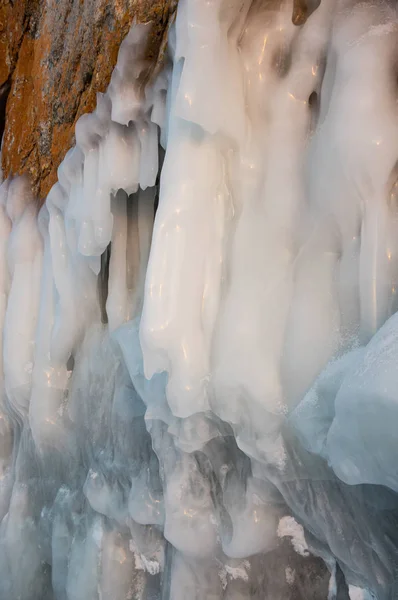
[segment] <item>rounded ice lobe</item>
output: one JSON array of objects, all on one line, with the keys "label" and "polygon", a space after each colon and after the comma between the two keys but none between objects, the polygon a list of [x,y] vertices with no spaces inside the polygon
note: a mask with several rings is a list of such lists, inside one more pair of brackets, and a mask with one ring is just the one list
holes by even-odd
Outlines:
[{"label": "rounded ice lobe", "polygon": [[76,124],[76,143],[58,169],[58,179],[40,212],[26,180],[15,177],[0,184],[0,553],[0,598],[7,600],[116,600],[160,598],[178,600],[224,600],[367,597],[388,600],[396,596],[398,480],[395,467],[398,328],[398,268],[396,10],[385,1],[324,0],[301,26],[292,24],[293,2],[260,2],[249,0],[180,0],[160,69],[146,60],[149,25],[135,25],[123,42],[109,89],[97,98],[97,109]]},{"label": "rounded ice lobe", "polygon": [[398,315],[394,314],[382,327],[365,348],[361,358],[345,377],[336,396],[335,405],[336,414],[327,436],[327,454],[329,462],[340,479],[350,484],[369,483],[384,485],[398,492],[398,479],[394,456],[396,441],[395,421],[397,417],[398,405],[396,390],[398,385],[396,364],[398,359]]}]

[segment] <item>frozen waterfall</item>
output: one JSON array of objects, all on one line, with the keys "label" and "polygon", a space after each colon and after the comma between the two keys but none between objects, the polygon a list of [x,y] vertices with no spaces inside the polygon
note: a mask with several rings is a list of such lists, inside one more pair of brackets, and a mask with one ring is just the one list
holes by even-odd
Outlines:
[{"label": "frozen waterfall", "polygon": [[307,15],[299,14],[300,1],[284,0],[180,0],[163,67],[150,76],[143,54],[149,26],[135,24],[123,42],[109,88],[98,100],[96,110],[77,121],[76,142],[58,169],[58,180],[41,208],[24,177],[7,178],[0,186],[0,466],[0,600],[395,600],[398,596],[398,271],[398,9],[395,0],[325,0],[308,3]]}]

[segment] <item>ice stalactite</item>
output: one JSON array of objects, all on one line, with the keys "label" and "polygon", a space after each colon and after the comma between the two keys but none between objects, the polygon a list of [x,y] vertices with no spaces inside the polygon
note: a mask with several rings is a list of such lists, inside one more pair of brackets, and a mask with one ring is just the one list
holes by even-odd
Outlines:
[{"label": "ice stalactite", "polygon": [[58,180],[40,209],[25,179],[14,176],[0,186],[0,329],[2,333],[0,408],[0,600],[215,600],[362,599],[392,600],[397,592],[398,546],[398,480],[394,459],[395,448],[397,324],[397,157],[398,153],[397,72],[398,12],[393,3],[332,0],[309,2],[242,0],[180,0],[162,71],[153,74],[143,58],[148,27],[135,24],[123,43],[108,91],[98,97],[96,110],[77,121],[76,142],[59,168]]}]

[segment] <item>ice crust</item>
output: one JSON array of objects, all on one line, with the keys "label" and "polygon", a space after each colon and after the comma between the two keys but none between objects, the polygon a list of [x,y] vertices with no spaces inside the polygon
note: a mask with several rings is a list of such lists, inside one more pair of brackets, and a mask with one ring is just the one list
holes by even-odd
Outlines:
[{"label": "ice crust", "polygon": [[[292,3],[249,0],[180,0],[163,70],[150,80],[143,52],[150,27],[135,24],[123,42],[108,91],[99,95],[96,110],[77,121],[76,143],[59,167],[58,180],[40,210],[24,177],[8,178],[0,188],[0,600],[287,600],[294,597],[298,568],[311,554],[322,558],[330,572],[329,598],[392,600],[397,592],[398,509],[396,451],[398,328],[398,214],[397,9],[388,1],[323,0],[302,27],[292,24]],[[324,600],[307,584],[299,598]],[[347,581],[343,597],[338,573]]]}]

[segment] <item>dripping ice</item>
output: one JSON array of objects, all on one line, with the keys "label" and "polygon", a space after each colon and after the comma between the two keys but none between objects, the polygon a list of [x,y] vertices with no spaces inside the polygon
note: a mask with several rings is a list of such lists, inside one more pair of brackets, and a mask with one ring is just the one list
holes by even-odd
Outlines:
[{"label": "dripping ice", "polygon": [[[41,208],[23,177],[8,178],[0,186],[0,328],[2,332],[0,406],[0,600],[184,600],[393,599],[397,591],[398,501],[396,450],[398,327],[398,230],[397,187],[398,130],[396,64],[398,16],[394,3],[323,0],[302,26],[292,24],[292,2],[262,3],[255,0],[180,0],[163,67],[154,72],[144,57],[149,26],[134,25],[122,45],[109,88],[98,100],[94,113],[81,117],[76,126],[76,143],[58,169],[58,180]],[[305,573],[318,568],[317,584]]]}]

